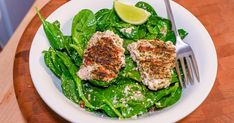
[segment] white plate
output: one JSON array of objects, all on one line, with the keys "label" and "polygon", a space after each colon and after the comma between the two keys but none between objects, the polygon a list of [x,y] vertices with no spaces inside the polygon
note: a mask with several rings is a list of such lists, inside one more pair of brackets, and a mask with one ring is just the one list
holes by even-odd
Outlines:
[{"label": "white plate", "polygon": [[[174,105],[161,111],[156,112],[148,116],[134,120],[115,120],[107,118],[103,118],[98,116],[93,113],[87,112],[80,108],[80,107],[69,100],[63,95],[61,91],[60,82],[50,71],[46,66],[44,62],[43,57],[42,51],[47,50],[50,46],[41,25],[35,36],[31,47],[29,63],[31,76],[35,87],[38,92],[47,105],[51,108],[57,113],[64,118],[72,122],[87,123],[114,123],[121,122],[134,123],[167,122],[174,122],[179,120],[183,118],[195,110],[204,100],[208,95],[214,83],[216,77],[217,67],[217,58],[215,49],[211,38],[206,30],[202,24],[191,13],[181,6],[174,2],[172,2],[172,7],[177,25],[179,28],[183,28],[189,32],[189,34],[186,38],[185,41],[191,45],[194,50],[197,60],[199,68],[201,81],[200,83],[197,83],[193,86],[183,90],[182,98]],[[100,9],[105,8],[112,8],[113,0],[74,0],[70,1],[62,6],[50,15],[47,20],[51,21],[58,20],[61,22],[61,27],[64,34],[71,35],[71,24],[73,16],[81,9],[90,9],[94,12]],[[153,6],[159,15],[163,17],[167,17],[166,12],[165,6],[163,0],[144,0]],[[123,2],[131,4],[135,4],[138,0],[130,0],[132,1],[123,0]]]}]

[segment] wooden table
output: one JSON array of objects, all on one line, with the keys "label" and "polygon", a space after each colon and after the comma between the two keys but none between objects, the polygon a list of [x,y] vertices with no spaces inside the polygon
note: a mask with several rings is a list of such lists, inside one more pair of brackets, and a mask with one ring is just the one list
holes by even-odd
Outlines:
[{"label": "wooden table", "polygon": [[[214,42],[217,51],[219,64],[217,78],[214,86],[210,94],[203,104],[191,114],[181,121],[179,122],[218,122],[228,122],[226,123],[234,122],[234,105],[232,105],[234,102],[234,36],[234,0],[175,0],[186,8],[191,12],[203,23],[210,34]],[[13,85],[13,65],[14,57],[17,45],[22,34],[25,28],[35,14],[32,7],[29,12],[20,25],[14,34],[11,38],[6,46],[0,54],[0,118],[0,122],[20,122],[26,122],[20,111],[15,95]],[[42,1],[37,1],[33,4],[39,8],[44,6],[49,0],[44,0]]]}]

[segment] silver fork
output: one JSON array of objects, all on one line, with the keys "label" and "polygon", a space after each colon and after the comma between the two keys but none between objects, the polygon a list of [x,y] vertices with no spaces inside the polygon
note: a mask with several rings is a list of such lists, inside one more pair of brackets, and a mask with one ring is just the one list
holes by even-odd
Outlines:
[{"label": "silver fork", "polygon": [[[170,2],[170,0],[164,0],[166,5],[167,11],[168,16],[171,21],[172,25],[172,30],[174,31],[176,38],[176,53],[177,57],[176,64],[176,71],[178,75],[178,77],[182,87],[186,88],[189,82],[192,86],[194,83],[194,73],[196,77],[198,82],[200,81],[199,72],[198,66],[196,61],[195,56],[191,47],[187,43],[183,42],[179,35],[178,31],[177,30],[174,18],[171,7]],[[184,77],[182,77],[180,70],[179,64],[180,66],[181,64],[182,70]]]}]

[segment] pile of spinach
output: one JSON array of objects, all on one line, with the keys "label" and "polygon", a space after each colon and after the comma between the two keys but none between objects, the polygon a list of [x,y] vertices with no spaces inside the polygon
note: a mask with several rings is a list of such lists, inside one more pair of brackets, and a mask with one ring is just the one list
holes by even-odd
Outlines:
[{"label": "pile of spinach", "polygon": [[[80,11],[74,16],[72,26],[72,36],[64,36],[60,29],[60,23],[57,21],[50,23],[43,18],[37,10],[37,12],[41,20],[47,37],[51,46],[47,51],[44,51],[44,60],[49,69],[59,78],[61,79],[61,84],[64,95],[75,103],[79,104],[83,107],[85,107],[87,111],[93,111],[102,113],[110,117],[129,118],[141,115],[153,109],[161,109],[169,106],[177,102],[180,98],[182,91],[182,89],[178,82],[177,74],[174,71],[170,86],[167,88],[156,91],[152,91],[145,87],[141,82],[141,77],[139,72],[136,68],[136,65],[130,56],[126,48],[131,43],[141,39],[158,39],[175,43],[175,36],[171,28],[171,22],[167,19],[158,16],[155,10],[148,4],[144,2],[138,2],[135,6],[142,8],[150,12],[151,15],[146,23],[139,25],[134,25],[126,23],[118,17],[114,9],[102,9],[94,14],[91,10],[85,9]],[[117,78],[106,85],[101,85],[99,81],[90,81],[90,82],[81,80],[76,74],[82,62],[82,57],[88,41],[93,34],[97,31],[105,31],[108,30],[112,31],[124,39],[124,44],[126,59],[126,65],[120,72]],[[182,38],[185,38],[188,33],[180,28],[179,32]],[[131,27],[131,33],[123,30]],[[105,88],[99,86],[110,86]]]}]

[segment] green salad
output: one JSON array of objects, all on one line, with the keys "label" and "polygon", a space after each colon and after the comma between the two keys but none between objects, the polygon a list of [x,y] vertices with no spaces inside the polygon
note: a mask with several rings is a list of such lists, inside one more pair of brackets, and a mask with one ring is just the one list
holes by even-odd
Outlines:
[{"label": "green salad", "polygon": [[[146,10],[151,13],[151,14],[147,21],[140,25],[133,25],[122,21],[116,13],[115,9],[107,9],[105,8],[100,10],[95,13],[88,9],[84,9],[78,12],[73,18],[71,35],[64,35],[60,29],[60,25],[59,21],[49,22],[44,19],[37,10],[37,12],[42,22],[45,33],[51,46],[48,50],[43,51],[45,64],[61,81],[62,93],[69,99],[87,110],[87,111],[99,113],[112,118],[118,118],[122,119],[136,117],[151,111],[159,110],[172,105],[180,99],[182,92],[182,88],[179,83],[176,72],[173,72],[171,83],[169,87],[154,91],[150,90],[141,82],[142,80],[140,73],[136,68],[137,66],[130,56],[130,54],[127,49],[127,45],[140,39],[158,39],[166,42],[169,41],[176,43],[176,39],[172,28],[170,20],[158,16],[155,10],[148,3],[142,2],[138,2],[135,6]],[[82,58],[88,42],[94,33],[98,31],[102,32],[108,30],[112,31],[124,40],[123,46],[125,49],[125,59],[126,65],[120,71],[117,78],[116,78],[110,82],[100,84],[100,82],[95,80],[87,81],[81,80],[76,74],[82,63]],[[185,38],[188,33],[182,29],[178,29],[182,39]],[[130,34],[120,30],[124,28],[131,28],[132,30]]]}]

